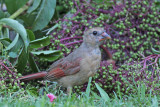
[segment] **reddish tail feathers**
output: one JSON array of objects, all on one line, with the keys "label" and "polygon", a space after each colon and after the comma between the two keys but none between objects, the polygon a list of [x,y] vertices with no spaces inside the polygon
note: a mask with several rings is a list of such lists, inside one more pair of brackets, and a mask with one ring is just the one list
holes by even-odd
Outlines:
[{"label": "reddish tail feathers", "polygon": [[18,78],[20,80],[25,81],[29,81],[30,80],[42,78],[46,76],[47,72],[38,72],[40,73],[36,73],[28,75]]}]

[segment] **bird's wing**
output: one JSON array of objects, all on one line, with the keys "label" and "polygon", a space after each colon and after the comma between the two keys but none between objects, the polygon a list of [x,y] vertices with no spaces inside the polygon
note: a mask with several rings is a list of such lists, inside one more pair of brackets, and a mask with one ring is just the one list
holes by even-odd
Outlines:
[{"label": "bird's wing", "polygon": [[53,64],[53,67],[52,65],[50,69],[49,69],[47,74],[45,78],[48,80],[55,80],[68,75],[72,75],[80,71],[80,64],[81,58],[77,58],[73,61],[69,60],[69,61],[64,58],[62,59],[57,62],[55,63],[57,64]]}]

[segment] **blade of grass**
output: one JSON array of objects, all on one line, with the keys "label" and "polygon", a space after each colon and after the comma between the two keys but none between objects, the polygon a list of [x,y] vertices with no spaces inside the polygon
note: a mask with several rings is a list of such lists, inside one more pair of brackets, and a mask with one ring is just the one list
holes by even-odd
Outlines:
[{"label": "blade of grass", "polygon": [[89,81],[87,86],[86,93],[87,97],[89,97],[90,93],[90,89],[92,78],[91,76],[89,79]]},{"label": "blade of grass", "polygon": [[102,98],[107,102],[109,102],[111,100],[106,92],[96,83],[95,84],[96,86],[99,91]]}]

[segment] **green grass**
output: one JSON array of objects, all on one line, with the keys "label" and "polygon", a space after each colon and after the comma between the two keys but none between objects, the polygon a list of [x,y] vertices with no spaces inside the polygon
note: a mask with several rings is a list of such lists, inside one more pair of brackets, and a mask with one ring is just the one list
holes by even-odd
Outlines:
[{"label": "green grass", "polygon": [[[143,84],[138,87],[137,88],[137,92],[133,94],[121,96],[123,94],[119,93],[118,94],[114,93],[114,97],[109,97],[107,93],[97,84],[96,85],[96,86],[99,91],[100,95],[98,95],[91,90],[90,87],[90,81],[89,83],[86,92],[85,92],[80,95],[76,95],[74,92],[71,96],[67,96],[64,92],[59,89],[55,89],[55,86],[51,87],[45,87],[41,88],[38,94],[35,94],[33,90],[29,89],[25,91],[20,90],[16,92],[3,94],[3,97],[1,93],[0,96],[0,107],[146,107],[156,107],[160,106],[160,96],[153,95],[151,91],[150,94],[146,94],[145,92],[145,88],[147,88]],[[46,94],[50,93],[51,92],[57,96],[57,99],[56,99],[51,103],[46,95]],[[91,80],[92,79],[88,80],[91,81]]]}]

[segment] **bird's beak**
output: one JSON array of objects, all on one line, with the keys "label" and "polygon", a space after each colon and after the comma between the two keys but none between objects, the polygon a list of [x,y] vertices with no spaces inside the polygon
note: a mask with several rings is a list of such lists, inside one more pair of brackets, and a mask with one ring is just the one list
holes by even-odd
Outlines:
[{"label": "bird's beak", "polygon": [[104,31],[101,35],[101,37],[99,41],[102,41],[107,39],[111,39],[111,36],[109,35],[105,32]]}]

